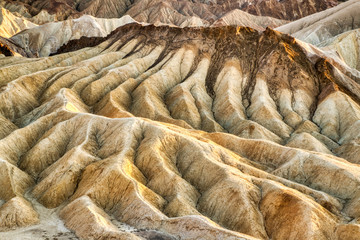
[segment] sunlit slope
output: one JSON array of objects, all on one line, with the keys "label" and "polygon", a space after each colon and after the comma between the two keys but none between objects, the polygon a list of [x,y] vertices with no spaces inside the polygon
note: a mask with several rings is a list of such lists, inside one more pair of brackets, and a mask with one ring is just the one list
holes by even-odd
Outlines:
[{"label": "sunlit slope", "polygon": [[[359,153],[360,94],[357,76],[313,53],[294,39],[275,31],[258,32],[250,28],[233,27],[184,29],[131,24],[119,28],[106,38],[74,40],[59,50],[65,53],[49,57],[32,59],[19,57],[0,58],[0,166],[0,183],[6,187],[0,189],[0,226],[2,231],[19,226],[36,225],[45,215],[33,204],[35,200],[46,208],[56,209],[56,214],[78,237],[86,239],[138,239],[145,234],[185,239],[292,239],[347,239],[360,236],[358,223],[360,215],[358,210],[360,182]],[[119,227],[120,222],[133,227],[126,231]],[[11,231],[0,236],[13,236]],[[44,229],[42,223],[35,228]]]}]

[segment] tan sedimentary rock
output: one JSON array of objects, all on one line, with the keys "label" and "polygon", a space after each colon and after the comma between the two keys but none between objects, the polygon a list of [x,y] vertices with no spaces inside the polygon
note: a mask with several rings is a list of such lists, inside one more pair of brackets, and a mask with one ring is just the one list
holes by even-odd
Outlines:
[{"label": "tan sedimentary rock", "polygon": [[327,55],[344,62],[351,68],[360,70],[359,36],[360,18],[358,13],[360,10],[360,3],[355,0],[350,0],[328,10],[314,14],[276,28],[279,31],[290,34],[298,39],[315,45],[323,49],[324,52],[327,52]]},{"label": "tan sedimentary rock", "polygon": [[37,25],[25,19],[18,17],[14,15],[8,10],[4,8],[0,7],[0,36],[7,38],[9,38],[19,32],[25,29],[28,29],[37,26]]},{"label": "tan sedimentary rock", "polygon": [[360,28],[354,30],[345,32],[345,33],[336,36],[332,38],[322,42],[319,46],[325,51],[331,51],[336,53],[347,65],[360,71],[360,34]]},{"label": "tan sedimentary rock", "polygon": [[19,227],[23,227],[39,223],[38,213],[33,209],[31,204],[26,200],[22,197],[14,197],[0,207],[0,231],[8,231]]},{"label": "tan sedimentary rock", "polygon": [[30,22],[34,24],[35,25],[39,25],[50,22],[54,21],[61,20],[61,16],[60,18],[61,13],[58,14],[54,13],[52,14],[48,12],[50,11],[44,10],[36,11],[35,9],[28,5],[21,2],[3,1],[1,2],[0,3],[0,7],[1,7],[9,11],[18,18],[22,19],[22,22]]},{"label": "tan sedimentary rock", "polygon": [[275,28],[279,26],[283,25],[287,23],[287,21],[274,18],[265,16],[258,16],[247,13],[238,9],[236,9],[227,13],[223,16],[215,21],[211,26],[224,26],[231,25],[242,26],[251,27],[258,30],[263,30],[267,27]]},{"label": "tan sedimentary rock", "polygon": [[315,138],[315,137],[308,133],[299,133],[301,134],[296,134],[290,138],[288,144],[287,142],[286,146],[291,147],[295,147],[305,149],[312,151],[321,152],[329,154],[332,154],[326,146],[325,144]]},{"label": "tan sedimentary rock", "polygon": [[44,57],[56,52],[61,46],[74,39],[78,39],[82,37],[105,37],[112,31],[122,25],[134,22],[132,18],[126,15],[119,19],[100,19],[87,15],[85,15],[77,19],[68,20],[60,22],[55,22],[47,23],[38,27],[23,31],[10,38],[17,45],[22,47],[29,56],[33,55],[37,56]]},{"label": "tan sedimentary rock", "polygon": [[301,40],[308,42],[312,44],[317,45],[324,41],[336,36],[347,31],[356,29],[360,27],[360,18],[358,14],[360,7],[360,3],[355,0],[351,0],[340,4],[337,6],[321,12],[313,14],[298,20],[279,27],[276,30],[289,34]]},{"label": "tan sedimentary rock", "polygon": [[23,3],[18,2],[2,1],[0,4],[0,6],[6,9],[7,9],[14,14],[18,14],[19,15],[27,18],[31,18],[32,16],[30,13],[28,8],[29,6]]},{"label": "tan sedimentary rock", "polygon": [[[326,212],[322,211],[322,207],[317,205],[317,204],[302,198],[295,191],[282,189],[282,187],[274,185],[271,187],[265,187],[263,193],[262,191],[263,197],[260,207],[265,219],[265,223],[269,236],[273,239],[332,239],[336,239],[334,233],[334,229],[337,220],[335,216]],[[288,223],[290,219],[295,222],[297,222],[297,226],[289,226]],[[308,230],[305,232],[300,231],[304,228]],[[304,221],[305,218],[309,219],[311,221]],[[322,223],[320,229],[318,222]]]},{"label": "tan sedimentary rock", "polygon": [[[65,208],[61,212],[60,216],[62,216],[66,222],[66,226],[70,229],[73,229],[78,237],[85,239],[122,239],[126,240],[135,239],[140,239],[134,235],[130,233],[120,232],[117,227],[113,225],[108,217],[104,211],[93,203],[91,201],[88,197],[83,197],[74,201]],[[81,226],[78,226],[80,222]]]},{"label": "tan sedimentary rock", "polygon": [[0,139],[1,139],[9,134],[13,131],[17,129],[18,127],[10,121],[2,116],[0,116]]},{"label": "tan sedimentary rock", "polygon": [[17,196],[21,196],[25,191],[27,189],[32,185],[34,184],[33,180],[30,176],[13,165],[4,160],[0,160],[1,169],[0,180],[1,185],[3,186],[0,191],[0,195],[1,199],[6,201],[11,199],[12,198]]},{"label": "tan sedimentary rock", "polygon": [[[340,63],[326,61],[319,55],[325,52],[270,29],[260,32],[243,27],[199,28],[179,28],[147,26],[128,24],[118,29],[106,38],[84,38],[70,42],[61,49],[62,53],[49,57],[34,59],[19,57],[0,58],[0,122],[0,184],[0,200],[7,201],[1,208],[14,199],[22,199],[20,203],[14,201],[12,209],[20,209],[25,198],[33,202],[41,220],[48,217],[38,205],[51,209],[78,237],[85,239],[140,239],[145,236],[154,236],[172,239],[343,239],[357,235],[359,216],[360,183],[359,150],[360,95],[356,72],[347,72]],[[19,232],[13,231],[11,236],[20,236]]]},{"label": "tan sedimentary rock", "polygon": [[259,0],[197,0],[193,1],[185,0],[170,0],[166,1],[154,0],[137,0],[133,1],[127,0],[107,0],[103,1],[97,0],[81,0],[77,1],[61,0],[36,0],[32,1],[22,0],[5,0],[4,6],[12,11],[16,11],[27,17],[43,14],[50,16],[56,20],[63,20],[67,18],[75,18],[81,15],[86,14],[101,18],[118,18],[128,14],[137,20],[143,21],[146,19],[152,23],[160,22],[163,23],[180,25],[182,23],[186,23],[193,22],[195,17],[197,23],[212,22],[226,14],[237,9],[256,15],[273,17],[278,19],[293,20],[336,6],[339,2],[338,0],[320,0],[316,1],[312,0],[304,2],[299,2],[295,0],[284,1],[270,0],[265,1]]},{"label": "tan sedimentary rock", "polygon": [[359,224],[350,224],[348,225],[342,225],[338,226],[336,230],[336,234],[339,240],[346,240],[344,239],[353,240],[358,239],[360,236],[360,228]]}]

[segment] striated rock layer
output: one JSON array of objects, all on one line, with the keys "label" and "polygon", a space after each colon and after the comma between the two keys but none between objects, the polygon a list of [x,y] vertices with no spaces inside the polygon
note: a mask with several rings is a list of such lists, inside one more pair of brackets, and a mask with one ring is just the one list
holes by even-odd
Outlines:
[{"label": "striated rock layer", "polygon": [[6,38],[8,38],[25,29],[26,29],[38,26],[37,25],[29,21],[14,15],[9,11],[5,9],[0,7],[0,36]]},{"label": "striated rock layer", "polygon": [[[309,15],[336,6],[339,0],[309,0],[305,1],[291,0],[282,1],[274,0],[172,0],[163,1],[159,0],[79,0],[75,1],[65,0],[3,0],[2,4],[5,8],[29,18],[34,18],[34,22],[41,23],[57,20],[64,20],[70,18],[77,18],[82,15],[90,15],[101,18],[118,18],[125,15],[129,15],[140,22],[173,24],[179,26],[202,26],[207,24],[211,24],[218,19],[229,14],[234,10],[243,11],[255,15],[262,16],[266,16],[289,21],[299,19]],[[275,21],[270,21],[271,25]]]},{"label": "striated rock layer", "polygon": [[317,13],[276,28],[276,30],[289,34],[296,38],[322,48],[323,50],[333,54],[333,56],[338,57],[349,66],[358,70],[360,70],[359,45],[360,39],[359,35],[360,23],[360,2],[356,0],[350,0],[335,7],[322,12]]},{"label": "striated rock layer", "polygon": [[[6,229],[33,224],[32,231],[46,229],[43,220],[47,216],[41,206],[50,209],[80,239],[332,239],[359,239],[360,213],[359,209],[360,187],[360,88],[358,71],[350,71],[340,63],[322,58],[321,51],[273,30],[258,32],[250,28],[236,27],[206,28],[179,28],[147,26],[129,24],[119,28],[106,38],[83,38],[71,41],[53,56],[35,59],[16,57],[0,58],[0,186],[0,221]],[[18,231],[0,232],[0,238],[15,237]]]},{"label": "striated rock layer", "polygon": [[95,18],[89,15],[85,15],[77,19],[73,19],[64,21],[47,23],[40,26],[25,30],[13,36],[9,39],[13,44],[22,48],[26,54],[25,56],[31,57],[36,56],[44,57],[57,52],[58,49],[69,41],[83,37],[105,37],[111,33],[115,29],[126,24],[136,22],[132,18],[126,15],[118,19],[105,19]]},{"label": "striated rock layer", "polygon": [[236,9],[227,13],[223,16],[215,21],[211,26],[243,26],[250,27],[257,30],[265,30],[266,27],[274,28],[278,26],[284,25],[287,21],[277,19],[275,18],[259,16],[252,15],[240,10]]},{"label": "striated rock layer", "polygon": [[356,0],[350,0],[346,2],[322,12],[317,13],[287,24],[276,29],[284,33],[290,34],[296,38],[310,43],[316,45],[321,44],[321,42],[325,41],[342,33],[359,28],[360,28],[360,18],[359,14],[360,8],[360,2]]},{"label": "striated rock layer", "polygon": [[331,51],[338,55],[344,62],[348,64],[349,67],[354,68],[360,71],[360,28],[352,30],[336,36],[327,40],[322,42],[319,46],[326,51]]}]

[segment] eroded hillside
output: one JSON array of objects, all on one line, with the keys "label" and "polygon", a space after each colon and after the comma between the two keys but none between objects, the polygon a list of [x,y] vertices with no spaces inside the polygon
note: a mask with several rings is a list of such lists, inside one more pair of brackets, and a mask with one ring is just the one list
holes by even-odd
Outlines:
[{"label": "eroded hillside", "polygon": [[359,14],[360,8],[360,2],[356,0],[350,0],[333,8],[311,15],[277,28],[277,30],[291,35],[296,38],[315,45],[323,45],[332,38],[333,38],[345,32],[357,29],[360,27],[360,18]]},{"label": "eroded hillside", "polygon": [[9,11],[5,9],[0,7],[0,36],[7,38],[8,38],[21,31],[25,29],[31,28],[37,26],[37,25],[30,22],[14,15]]},{"label": "eroded hillside", "polygon": [[317,13],[276,28],[275,29],[284,33],[290,34],[297,39],[310,43],[322,48],[326,52],[330,53],[339,58],[352,68],[360,70],[360,54],[359,41],[360,15],[358,14],[360,10],[360,2],[356,0],[350,0],[335,7],[322,12]]},{"label": "eroded hillside", "polygon": [[129,15],[139,22],[162,23],[186,26],[193,25],[201,26],[214,23],[213,22],[234,10],[243,11],[259,16],[266,16],[284,20],[295,20],[335,6],[340,2],[337,0],[309,0],[305,1],[289,0],[285,1],[271,0],[210,0],[195,0],[191,1],[187,0],[169,0],[165,1],[155,0],[80,0],[73,1],[67,0],[4,0],[0,4],[11,11],[19,13],[25,17],[31,18],[37,23],[42,23],[57,20],[65,20],[69,18],[77,18],[83,15],[90,15],[101,18],[119,18],[125,15]]},{"label": "eroded hillside", "polygon": [[[0,163],[1,167],[0,184],[6,188],[0,188],[0,228],[4,237],[47,231],[46,212],[43,208],[54,209],[51,216],[58,218],[81,239],[147,239],[154,237],[169,239],[291,239],[356,239],[360,237],[359,213],[360,183],[360,104],[359,73],[321,55],[321,51],[273,30],[261,32],[246,27],[186,28],[143,26],[134,23],[122,26],[106,38],[83,38],[71,41],[50,58],[0,57]],[[24,230],[8,231],[13,228],[31,225]],[[68,230],[62,228],[56,232],[71,235]]]}]

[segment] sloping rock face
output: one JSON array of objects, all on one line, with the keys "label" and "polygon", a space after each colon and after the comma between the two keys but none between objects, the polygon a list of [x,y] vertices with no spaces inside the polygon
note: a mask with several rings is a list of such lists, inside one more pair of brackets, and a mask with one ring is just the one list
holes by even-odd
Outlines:
[{"label": "sloping rock face", "polygon": [[360,70],[359,46],[360,38],[359,32],[360,26],[360,2],[355,0],[351,0],[335,7],[319,13],[314,14],[299,20],[287,24],[277,28],[276,30],[289,34],[296,38],[319,47],[330,54],[346,63],[350,67]]},{"label": "sloping rock face", "polygon": [[255,15],[272,17],[285,20],[294,20],[326,9],[338,5],[338,0],[309,0],[300,2],[296,0],[279,1],[275,0],[222,0],[218,1],[214,0],[209,1],[199,0],[194,1],[184,0],[177,1],[173,0],[164,1],[156,0],[82,0],[75,1],[65,0],[4,0],[5,7],[27,15],[27,17],[36,16],[39,21],[48,18],[50,21],[55,20],[64,20],[68,18],[76,18],[82,15],[90,15],[101,18],[118,18],[124,15],[129,15],[140,22],[173,24],[179,26],[189,26],[195,23],[199,26],[212,23],[226,14],[236,9],[248,12]]},{"label": "sloping rock face", "polygon": [[240,10],[236,9],[234,10],[229,12],[220,18],[215,21],[211,26],[218,26],[216,27],[223,26],[243,26],[250,27],[254,29],[263,31],[266,27],[275,28],[278,26],[284,25],[287,21],[276,19],[277,18],[258,16],[252,15]]},{"label": "sloping rock face", "polygon": [[32,208],[31,204],[21,197],[14,197],[6,203],[1,206],[0,211],[1,212],[0,219],[2,220],[0,224],[0,230],[5,231],[11,229],[11,228],[22,227],[29,225],[36,225],[39,221],[38,217],[38,213]]},{"label": "sloping rock face", "polygon": [[330,39],[326,40],[319,44],[319,45],[323,50],[328,51],[334,52],[348,65],[352,68],[354,68],[360,71],[360,28],[354,30],[346,32]]},{"label": "sloping rock face", "polygon": [[22,2],[14,2],[5,0],[0,2],[0,7],[2,7],[6,9],[16,16],[22,19],[38,25],[58,20],[57,18],[57,14],[51,14],[46,10],[35,11],[35,9],[29,5]]},{"label": "sloping rock face", "polygon": [[[339,1],[335,0],[305,1],[301,3],[294,0],[288,1],[266,0],[267,1],[253,0],[222,0],[218,1],[214,0],[210,1],[206,0],[193,0],[195,1],[184,0],[176,1],[172,0],[168,1],[151,0],[134,0],[136,1],[123,0],[120,4],[116,4],[121,10],[116,12],[115,15],[122,11],[124,12],[130,9],[129,11],[141,13],[145,9],[157,8],[164,10],[167,8],[173,12],[183,16],[191,15],[192,16],[198,16],[203,19],[210,19],[215,16],[226,13],[235,9],[243,10],[252,14],[262,16],[271,16],[279,19],[290,20],[298,19],[305,16],[318,12],[337,5]],[[91,8],[93,13],[101,9],[100,15],[107,11],[105,7],[99,8],[98,0],[94,0],[92,1],[87,1],[86,4],[79,4],[87,7],[78,9],[81,10],[90,11],[87,9]],[[107,0],[109,6],[115,1]],[[116,11],[112,10],[112,14]]]},{"label": "sloping rock face", "polygon": [[8,38],[25,29],[26,29],[38,26],[37,25],[25,19],[16,16],[11,13],[10,11],[0,7],[0,36],[5,37],[3,38]]},{"label": "sloping rock face", "polygon": [[[292,38],[269,29],[264,32],[258,32],[250,28],[232,27],[210,28],[179,28],[147,26],[129,24],[119,28],[106,38],[87,38],[71,41],[61,49],[62,54],[44,58],[32,59],[17,57],[0,58],[0,186],[0,218],[1,223],[11,207],[17,210],[14,214],[26,213],[20,218],[12,217],[6,227],[34,224],[45,217],[39,205],[51,209],[77,237],[84,239],[234,239],[343,239],[359,237],[360,159],[360,95],[359,78],[351,72],[344,71],[341,66],[332,64]],[[2,238],[15,237],[17,232],[0,232]],[[41,222],[31,230],[45,231],[45,223]]]},{"label": "sloping rock face", "polygon": [[[106,19],[93,17],[90,15],[84,15],[77,19],[72,19],[61,21],[48,23],[38,26],[22,18],[16,18],[7,10],[3,8],[4,18],[0,26],[0,34],[3,33],[1,43],[9,48],[10,53],[3,52],[6,55],[13,55],[13,52],[16,52],[23,56],[30,57],[45,57],[57,52],[60,47],[66,44],[71,40],[78,39],[81,37],[105,37],[118,27],[130,23],[137,22],[127,14],[120,18]],[[268,26],[275,27],[286,23],[286,21],[275,19],[268,17],[261,17],[252,15],[239,10],[231,12],[218,20],[211,26],[225,26],[229,25],[244,26],[249,26],[258,30],[263,30]],[[161,25],[164,23],[175,25],[182,27],[195,26],[210,26],[209,22],[204,21],[196,17],[186,18],[181,18],[175,21],[170,18],[166,17],[154,20],[140,17],[141,21],[156,22]],[[17,34],[20,30],[24,30]]]},{"label": "sloping rock face", "polygon": [[336,6],[340,2],[336,0],[313,0],[305,1],[289,0],[285,1],[271,0],[239,0],[235,1],[229,0],[218,0],[223,4],[241,4],[241,9],[254,15],[269,16],[280,19],[289,20],[296,20],[315,13],[320,12],[326,9]]},{"label": "sloping rock face", "polygon": [[[195,26],[208,26],[218,21],[216,25],[218,26],[226,24],[232,25],[235,24],[243,26],[251,26],[260,30],[260,27],[275,26],[279,26],[287,22],[285,21],[277,19],[276,20],[269,17],[258,17],[242,11],[239,4],[207,4],[200,2],[184,0],[180,1],[140,0],[142,1],[135,1],[134,3],[126,13],[138,21],[152,23],[165,23],[184,27]],[[268,22],[264,22],[265,18]]]},{"label": "sloping rock face", "polygon": [[23,48],[19,46],[10,39],[4,38],[0,36],[0,57],[9,56],[23,56],[36,57],[33,55],[28,55]]},{"label": "sloping rock face", "polygon": [[335,7],[322,12],[317,13],[287,24],[277,28],[276,30],[289,34],[296,38],[315,45],[325,45],[321,42],[327,41],[332,38],[345,32],[353,30],[360,28],[360,15],[358,14],[360,11],[360,2],[356,0],[350,0]]},{"label": "sloping rock face", "polygon": [[29,57],[36,56],[44,57],[57,52],[58,49],[69,41],[83,37],[105,37],[111,33],[115,29],[123,25],[130,23],[135,22],[132,18],[126,15],[118,19],[105,19],[95,18],[89,15],[85,15],[80,18],[57,22],[53,22],[49,23],[23,31],[8,39],[16,45],[21,47]]}]

